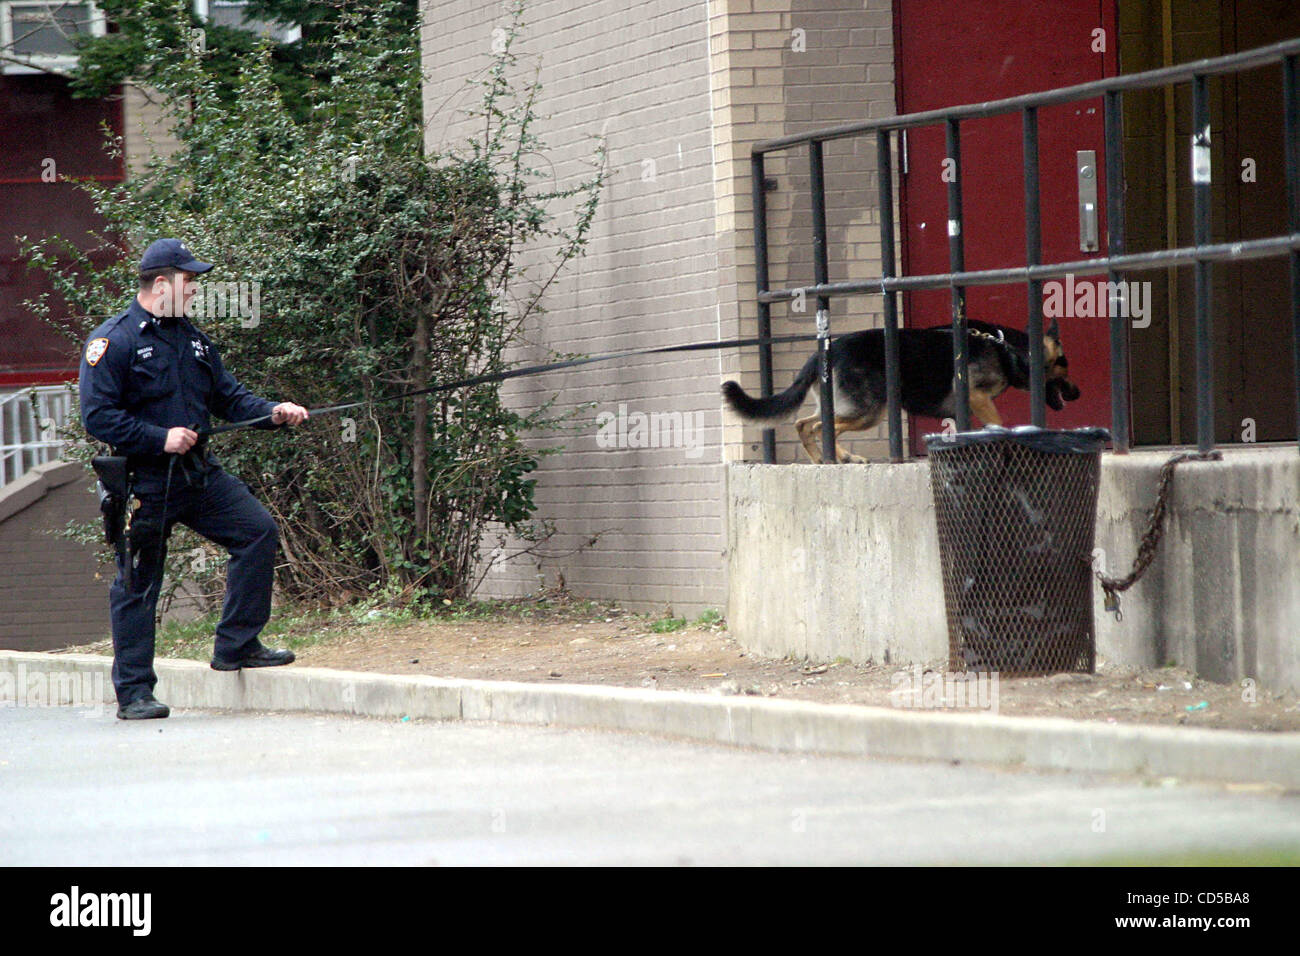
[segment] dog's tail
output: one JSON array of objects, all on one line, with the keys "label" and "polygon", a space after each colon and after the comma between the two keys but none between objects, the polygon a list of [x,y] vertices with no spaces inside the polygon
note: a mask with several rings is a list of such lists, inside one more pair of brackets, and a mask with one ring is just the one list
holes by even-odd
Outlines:
[{"label": "dog's tail", "polygon": [[792,412],[802,404],[817,375],[817,357],[815,353],[806,363],[790,387],[778,394],[765,399],[756,399],[747,394],[736,381],[727,381],[722,386],[722,392],[727,405],[742,418],[748,420],[768,420],[780,418]]}]

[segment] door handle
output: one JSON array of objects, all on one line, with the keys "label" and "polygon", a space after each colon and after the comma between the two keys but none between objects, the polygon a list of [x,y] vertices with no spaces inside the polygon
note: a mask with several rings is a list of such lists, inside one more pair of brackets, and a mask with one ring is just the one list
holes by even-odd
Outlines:
[{"label": "door handle", "polygon": [[1095,150],[1079,150],[1077,154],[1077,178],[1080,233],[1079,246],[1082,252],[1095,252],[1099,250],[1098,239],[1097,171]]}]

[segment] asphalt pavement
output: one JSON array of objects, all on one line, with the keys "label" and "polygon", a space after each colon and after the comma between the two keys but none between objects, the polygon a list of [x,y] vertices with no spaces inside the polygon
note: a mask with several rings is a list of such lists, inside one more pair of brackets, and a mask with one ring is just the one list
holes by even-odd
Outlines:
[{"label": "asphalt pavement", "polygon": [[180,710],[164,721],[122,722],[104,709],[29,706],[0,708],[0,863],[37,865],[696,864],[928,864],[1085,862],[1165,856],[1188,851],[1249,852],[1254,849],[1300,851],[1300,793],[1279,787],[1226,785],[1058,771],[1009,770],[897,759],[778,753],[624,733],[477,722],[382,719],[328,715]]}]

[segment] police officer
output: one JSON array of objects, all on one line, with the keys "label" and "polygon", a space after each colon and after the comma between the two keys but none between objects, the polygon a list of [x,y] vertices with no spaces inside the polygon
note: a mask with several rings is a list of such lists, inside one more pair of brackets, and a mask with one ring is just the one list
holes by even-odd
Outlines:
[{"label": "police officer", "polygon": [[139,291],[128,308],[91,332],[80,366],[81,419],[88,433],[127,457],[138,504],[128,530],[131,575],[124,575],[124,555],[118,554],[118,574],[110,590],[114,659],[112,675],[119,706],[117,716],[123,719],[166,718],[170,709],[154,698],[155,613],[170,528],[178,521],[230,551],[223,615],[216,629],[212,668],[225,671],[292,663],[293,652],[265,648],[257,637],[269,618],[278,533],[273,519],[242,482],[225,472],[207,451],[198,431],[209,426],[209,412],[231,422],[271,416],[260,428],[305,422],[308,410],[291,403],[274,403],[252,395],[226,370],[212,341],[184,316],[195,290],[193,279],[213,267],[194,258],[180,240],[168,238],[150,244],[140,262]]}]

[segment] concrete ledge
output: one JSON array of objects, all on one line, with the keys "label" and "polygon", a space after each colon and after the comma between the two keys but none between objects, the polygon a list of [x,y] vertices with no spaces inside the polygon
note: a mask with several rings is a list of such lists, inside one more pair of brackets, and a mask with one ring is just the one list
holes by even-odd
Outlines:
[{"label": "concrete ledge", "polygon": [[[1300,788],[1300,733],[1274,734],[1102,724],[1055,718],[1017,718],[986,715],[925,713],[868,707],[584,685],[540,684],[396,676],[295,667],[220,674],[199,661],[157,661],[158,697],[175,708],[298,711],[392,718],[454,719],[640,732],[767,750],[967,762],[1014,767],[1265,783]],[[102,704],[113,704],[109,657],[0,651],[0,706],[91,705],[84,692],[89,688]]]},{"label": "concrete ledge", "polygon": [[47,488],[44,476],[34,471],[29,471],[0,491],[0,521],[3,521],[41,499],[46,494]]},{"label": "concrete ledge", "polygon": [[35,467],[32,471],[44,475],[47,488],[56,488],[84,477],[87,473],[86,465],[79,461],[54,460]]},{"label": "concrete ledge", "polygon": [[[728,466],[728,630],[743,648],[771,657],[793,656],[828,662],[840,656],[858,663],[911,664],[945,660],[949,654],[940,558],[927,461],[834,466],[732,464]],[[1112,662],[1135,667],[1186,666],[1205,679],[1230,684],[1249,678],[1270,689],[1300,693],[1300,456],[1289,446],[1225,449],[1222,462],[1180,464],[1173,482],[1163,538],[1146,576],[1122,596],[1123,621],[1104,612],[1101,588],[1093,587],[1096,646]],[[1108,576],[1128,574],[1155,500],[1160,468],[1175,452],[1165,450],[1103,455],[1093,556]]]},{"label": "concrete ledge", "polygon": [[948,643],[938,538],[931,500],[929,467],[926,462],[823,467],[808,465],[729,465],[727,469],[728,527],[728,630],[744,648],[769,657],[795,656],[825,661],[843,657],[856,662],[911,663],[947,658]]},{"label": "concrete ledge", "polygon": [[42,499],[48,491],[80,478],[86,473],[81,462],[56,460],[34,467],[0,490],[0,522]]},{"label": "concrete ledge", "polygon": [[[1123,622],[1102,612],[1100,589],[1095,589],[1098,648],[1111,659],[1141,666],[1160,666],[1171,661],[1188,667],[1207,680],[1230,684],[1249,677],[1275,689],[1300,693],[1300,455],[1293,446],[1224,451],[1224,461],[1182,463],[1175,472],[1164,537],[1147,574],[1122,600]],[[1096,547],[1107,575],[1123,576],[1129,571],[1155,498],[1159,470],[1171,452],[1140,452],[1125,456],[1105,455],[1098,506]]]}]

